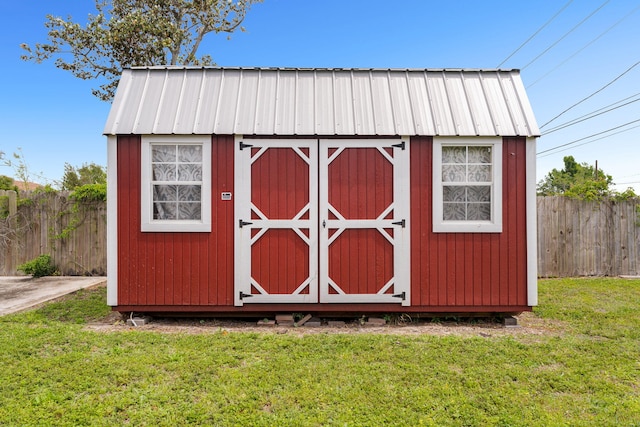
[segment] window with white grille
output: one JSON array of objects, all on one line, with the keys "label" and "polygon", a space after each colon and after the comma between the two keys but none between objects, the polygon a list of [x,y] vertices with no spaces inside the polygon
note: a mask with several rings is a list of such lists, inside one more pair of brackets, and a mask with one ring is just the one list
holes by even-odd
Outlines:
[{"label": "window with white grille", "polygon": [[143,137],[142,146],[142,193],[142,231],[193,232],[210,231],[211,225],[211,143],[208,137],[163,136]]},{"label": "window with white grille", "polygon": [[434,138],[433,177],[433,232],[498,232],[502,231],[501,204],[502,146],[501,139],[493,138]]}]

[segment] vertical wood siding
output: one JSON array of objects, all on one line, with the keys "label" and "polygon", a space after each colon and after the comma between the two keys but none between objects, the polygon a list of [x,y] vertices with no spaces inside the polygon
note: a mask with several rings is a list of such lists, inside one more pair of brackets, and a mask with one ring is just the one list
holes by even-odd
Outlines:
[{"label": "vertical wood siding", "polygon": [[432,233],[432,137],[413,137],[411,147],[411,255],[412,306],[421,306],[425,309],[446,306],[485,308],[493,306],[527,306],[526,206],[525,185],[526,173],[525,138],[503,138],[503,231],[499,233]]},{"label": "vertical wood siding", "polygon": [[141,136],[119,136],[118,143],[118,304],[122,306],[129,305],[233,305],[233,201],[221,201],[221,192],[233,192],[233,137],[226,136],[212,137],[212,233],[141,233],[140,228],[140,188]]},{"label": "vertical wood siding", "polygon": [[[376,220],[393,202],[393,167],[376,148],[347,148],[329,164],[328,183],[319,183],[328,186],[328,202],[345,219],[353,219]],[[393,276],[393,247],[377,229],[346,229],[329,245],[329,276],[346,294],[376,294]],[[386,230],[389,234],[393,235],[393,230]],[[330,229],[329,233],[332,237],[334,230]],[[332,214],[329,219],[334,219]]]},{"label": "vertical wood siding", "polygon": [[[309,166],[292,148],[270,148],[252,163],[251,169],[251,202],[270,220],[293,220],[309,203]],[[309,276],[309,247],[292,228],[271,228],[251,245],[251,277],[269,294],[292,294]],[[309,228],[299,230],[309,237]],[[252,220],[258,220],[259,216],[252,212]],[[308,208],[306,213],[302,215],[302,219],[309,218]],[[253,235],[257,234],[260,229],[253,229]],[[309,294],[308,287],[301,294]]]},{"label": "vertical wood siding", "polygon": [[[239,308],[233,306],[233,251],[234,201],[220,201],[220,192],[233,192],[233,137],[213,137],[212,154],[212,233],[140,233],[140,136],[120,136],[118,144],[118,304],[122,307],[165,307],[171,311],[190,311],[190,307],[208,307],[213,311],[291,310],[297,312],[311,307],[303,304],[251,305]],[[503,231],[499,233],[432,233],[432,139],[428,137],[413,137],[411,143],[411,306],[408,311],[448,311],[452,312],[504,310],[513,307],[520,309],[527,306],[526,247],[525,138],[504,138],[503,143]],[[317,304],[315,311],[362,310],[398,311],[400,307],[393,304]],[[387,270],[387,261],[374,260],[374,265],[361,265],[374,271]],[[361,216],[368,208],[360,207],[348,215]],[[377,179],[384,175],[375,170],[371,175]],[[348,171],[359,169],[348,167]]]}]

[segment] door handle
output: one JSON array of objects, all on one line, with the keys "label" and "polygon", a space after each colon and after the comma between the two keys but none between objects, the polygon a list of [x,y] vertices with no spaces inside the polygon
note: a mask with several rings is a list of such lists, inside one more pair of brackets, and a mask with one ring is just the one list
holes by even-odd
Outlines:
[{"label": "door handle", "polygon": [[326,228],[326,220],[323,220],[322,223],[322,227],[325,228]]}]

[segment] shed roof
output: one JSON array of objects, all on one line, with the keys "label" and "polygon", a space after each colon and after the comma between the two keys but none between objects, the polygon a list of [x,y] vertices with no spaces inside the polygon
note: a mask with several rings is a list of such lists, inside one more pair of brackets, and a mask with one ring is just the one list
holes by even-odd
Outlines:
[{"label": "shed roof", "polygon": [[424,69],[339,69],[172,67],[148,67],[124,69],[104,131],[106,135],[127,134],[233,134],[256,135],[350,135],[501,136],[539,136],[539,131],[518,70]]}]

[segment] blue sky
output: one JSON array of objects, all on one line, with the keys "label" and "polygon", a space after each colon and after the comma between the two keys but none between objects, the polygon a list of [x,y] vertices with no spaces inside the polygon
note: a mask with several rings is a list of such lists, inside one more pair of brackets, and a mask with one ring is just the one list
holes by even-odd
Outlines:
[{"label": "blue sky", "polygon": [[[462,0],[454,1],[406,0],[397,2],[376,0],[266,0],[252,8],[244,23],[248,32],[209,37],[199,53],[209,53],[220,66],[434,68],[519,68],[540,126],[585,98],[589,98],[542,128],[547,131],[629,97],[628,102],[640,98],[640,63],[640,24],[640,2],[625,0]],[[75,166],[92,162],[106,166],[106,139],[101,135],[110,106],[91,95],[95,82],[79,80],[50,63],[38,64],[20,61],[20,43],[33,44],[46,41],[45,15],[72,16],[76,22],[86,22],[87,15],[95,10],[93,0],[32,0],[3,3],[0,26],[1,53],[4,63],[0,70],[2,80],[0,123],[3,133],[0,150],[11,156],[20,146],[34,181],[43,182],[60,180],[65,161]],[[538,155],[538,181],[553,168],[562,168],[564,155],[572,155],[580,162],[595,163],[611,175],[621,191],[630,185],[640,192],[640,126],[640,102],[632,102],[627,105],[541,137],[538,144],[538,152],[576,141],[564,151],[552,151]],[[12,175],[12,169],[0,166],[0,174]],[[539,30],[534,38],[516,50]],[[550,23],[551,18],[568,4]]]}]

